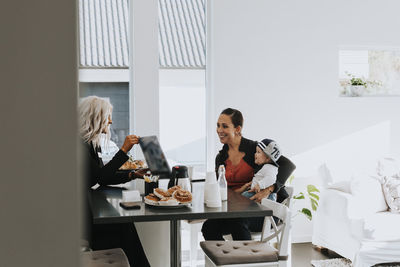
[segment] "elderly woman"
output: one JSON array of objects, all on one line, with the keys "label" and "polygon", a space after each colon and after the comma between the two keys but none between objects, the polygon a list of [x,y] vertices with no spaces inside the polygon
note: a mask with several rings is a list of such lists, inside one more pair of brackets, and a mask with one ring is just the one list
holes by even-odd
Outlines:
[{"label": "elderly woman", "polygon": [[[78,107],[80,135],[84,143],[83,156],[85,160],[84,186],[88,191],[93,186],[97,184],[104,185],[118,184],[125,183],[143,174],[139,172],[122,173],[117,171],[129,158],[127,154],[135,144],[138,144],[139,137],[135,135],[127,135],[121,148],[108,163],[104,166],[101,156],[100,138],[104,133],[109,141],[110,134],[109,127],[112,122],[112,106],[108,99],[95,96],[89,96],[81,100]],[[85,228],[85,238],[89,239],[90,247],[95,250],[105,249],[118,247],[122,248],[127,256],[131,266],[150,266],[133,223],[121,224],[115,224],[93,225],[91,215],[87,204],[84,216],[86,217]]]},{"label": "elderly woman", "polygon": [[[257,142],[242,137],[241,131],[243,126],[243,117],[240,111],[232,108],[227,108],[220,113],[217,124],[217,134],[223,147],[216,157],[215,167],[217,172],[219,165],[225,165],[228,187],[236,190],[252,180],[254,174],[260,167],[256,165],[254,157],[256,150]],[[260,231],[263,223],[263,218],[238,218],[236,219],[212,219],[208,220],[203,224],[202,231],[205,240],[223,240],[223,235],[230,234],[234,240],[251,240],[250,230],[255,231]],[[254,195],[251,199],[255,201],[259,202],[273,192],[283,191],[278,194],[278,201],[282,201],[287,195],[284,189],[280,190],[283,186],[290,173],[294,170],[294,165],[286,158],[282,156],[283,166],[291,165],[288,171],[280,172],[278,169],[277,181],[276,183]]]}]

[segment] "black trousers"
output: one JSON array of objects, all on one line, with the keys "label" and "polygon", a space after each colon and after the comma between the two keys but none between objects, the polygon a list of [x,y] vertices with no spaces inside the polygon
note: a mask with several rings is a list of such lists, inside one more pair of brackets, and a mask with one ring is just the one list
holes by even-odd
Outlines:
[{"label": "black trousers", "polygon": [[231,234],[234,241],[235,240],[251,240],[251,232],[261,232],[263,225],[264,221],[264,217],[254,217],[250,218],[240,218],[218,219],[210,219],[204,222],[201,230],[205,240],[224,240],[223,235]]},{"label": "black trousers", "polygon": [[94,250],[99,250],[115,248],[122,248],[128,258],[131,267],[145,267],[150,266],[142,246],[138,235],[135,227],[133,223],[125,223],[123,224],[114,224],[92,225],[92,229],[91,248]]},{"label": "black trousers", "polygon": [[223,235],[231,234],[234,241],[235,240],[251,240],[251,231],[261,231],[263,223],[263,217],[261,218],[240,218],[218,219],[210,219],[204,222],[202,229],[202,233],[205,240],[224,240]]}]

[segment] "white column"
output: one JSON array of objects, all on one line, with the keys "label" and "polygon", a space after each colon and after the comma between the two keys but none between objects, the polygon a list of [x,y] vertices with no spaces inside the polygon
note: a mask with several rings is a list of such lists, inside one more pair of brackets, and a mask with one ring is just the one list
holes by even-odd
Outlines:
[{"label": "white column", "polygon": [[159,75],[158,30],[158,0],[131,0],[130,11],[130,25],[129,29],[130,35],[130,131],[141,136],[150,135],[159,135]]},{"label": "white column", "polygon": [[[129,26],[130,37],[130,132],[140,136],[153,135],[159,136],[159,82],[158,39],[158,0],[130,0],[130,28]],[[135,223],[140,238],[146,254],[151,266],[158,267],[156,266],[164,267],[165,263],[169,263],[170,256],[169,251],[170,244],[169,239],[169,222],[143,222],[141,223]],[[142,157],[140,149],[136,149],[135,153],[138,157]]]},{"label": "white column", "polygon": [[213,27],[214,29],[213,20],[213,1],[206,1],[206,66],[206,167],[207,171],[214,171],[215,163],[215,158],[217,150],[216,131],[216,119],[217,117],[215,109],[215,104],[214,79],[213,75],[214,69],[213,50]]}]

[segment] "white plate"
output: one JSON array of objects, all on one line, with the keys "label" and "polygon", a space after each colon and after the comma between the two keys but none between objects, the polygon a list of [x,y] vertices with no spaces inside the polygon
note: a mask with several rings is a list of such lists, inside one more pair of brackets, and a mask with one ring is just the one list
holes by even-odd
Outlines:
[{"label": "white plate", "polygon": [[161,205],[158,203],[153,203],[149,201],[145,198],[144,199],[145,204],[150,206],[164,208],[176,208],[187,207],[191,205],[191,203],[181,203],[174,205],[176,204],[172,205]]}]

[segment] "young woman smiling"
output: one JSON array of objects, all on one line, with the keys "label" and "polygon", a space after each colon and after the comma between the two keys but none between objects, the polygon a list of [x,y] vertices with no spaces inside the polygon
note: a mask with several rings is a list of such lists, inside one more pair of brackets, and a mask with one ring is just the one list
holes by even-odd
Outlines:
[{"label": "young woman smiling", "polygon": [[[216,157],[215,163],[216,173],[220,165],[224,165],[226,170],[226,178],[229,188],[236,189],[251,181],[258,167],[255,163],[254,155],[257,147],[257,142],[244,138],[241,133],[243,125],[243,117],[240,111],[232,108],[227,108],[220,113],[217,124],[217,134],[223,147]],[[202,231],[205,240],[223,240],[223,235],[230,234],[234,240],[249,240],[251,237],[249,226],[250,222],[248,218],[236,218],[234,219],[212,219],[208,220],[203,224]],[[267,197],[274,189],[274,184],[256,194],[250,199],[260,202],[262,198]]]}]

